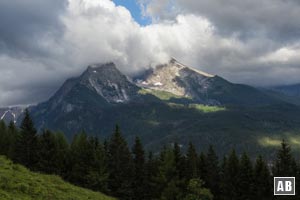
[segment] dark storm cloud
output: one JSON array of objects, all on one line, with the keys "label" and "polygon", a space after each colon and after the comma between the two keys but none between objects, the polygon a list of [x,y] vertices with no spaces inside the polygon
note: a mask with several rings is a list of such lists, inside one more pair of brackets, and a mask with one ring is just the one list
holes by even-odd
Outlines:
[{"label": "dark storm cloud", "polygon": [[59,18],[65,10],[67,4],[67,0],[2,0],[0,3],[0,53],[5,53],[13,56],[28,55],[42,55],[47,56],[47,49],[43,48],[44,39],[51,37],[52,39],[59,38],[63,31],[64,27]]}]

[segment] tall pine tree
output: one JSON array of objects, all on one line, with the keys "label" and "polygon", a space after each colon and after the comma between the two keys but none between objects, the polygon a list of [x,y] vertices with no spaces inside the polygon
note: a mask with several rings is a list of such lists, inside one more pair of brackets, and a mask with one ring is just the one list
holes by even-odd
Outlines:
[{"label": "tall pine tree", "polygon": [[57,173],[58,169],[56,167],[56,154],[57,156],[56,150],[57,152],[55,141],[55,137],[53,133],[49,130],[44,130],[42,134],[38,137],[38,149],[39,149],[37,153],[39,158],[37,164],[37,170],[50,174],[59,174]]},{"label": "tall pine tree", "polygon": [[14,160],[19,163],[29,168],[34,170],[36,167],[37,162],[38,158],[38,154],[37,143],[38,145],[37,136],[37,132],[34,126],[34,124],[31,118],[28,110],[26,109],[25,111],[25,115],[20,127],[20,133],[16,143],[15,150]]},{"label": "tall pine tree", "polygon": [[223,193],[222,195],[224,200],[228,200],[239,199],[239,182],[238,184],[239,176],[239,160],[236,154],[235,150],[232,150],[227,160],[226,161],[224,168],[224,171],[222,183],[223,188],[222,189]]},{"label": "tall pine tree", "polygon": [[272,199],[273,194],[272,187],[272,182],[270,174],[270,172],[267,165],[263,159],[262,156],[258,156],[255,163],[254,170],[254,180],[253,189],[254,199],[263,199],[267,200]]},{"label": "tall pine tree", "polygon": [[185,175],[188,181],[189,180],[193,178],[197,178],[198,176],[198,156],[195,148],[193,144],[191,143],[189,143],[189,146],[187,151],[186,160],[186,170]]},{"label": "tall pine tree", "polygon": [[296,176],[297,171],[296,167],[296,163],[294,158],[292,154],[290,146],[283,140],[281,144],[281,148],[279,149],[277,153],[275,162],[272,171],[273,169],[273,175],[278,177],[282,176],[283,177]]},{"label": "tall pine tree", "polygon": [[253,171],[253,167],[251,162],[247,154],[244,152],[241,157],[240,161],[240,165],[239,176],[238,178],[240,199],[243,200],[249,200],[253,199],[253,190],[254,182]]},{"label": "tall pine tree", "polygon": [[125,140],[122,136],[120,132],[119,126],[117,125],[113,134],[109,142],[108,149],[108,162],[109,176],[108,185],[112,195],[120,198],[125,200],[132,199],[133,197],[132,184],[133,186],[133,174],[134,170],[132,157],[127,144]]},{"label": "tall pine tree", "polygon": [[176,168],[174,150],[170,148],[166,148],[162,154],[161,153],[161,158],[159,166],[159,171],[157,179],[157,183],[159,186],[159,191],[161,192],[161,196],[160,199],[165,200],[170,200],[168,199],[176,200],[180,200],[183,198],[183,194],[181,186],[181,181],[179,178],[179,174]]},{"label": "tall pine tree", "polygon": [[133,155],[134,167],[134,174],[133,187],[134,199],[138,200],[143,199],[145,199],[146,195],[147,187],[146,183],[146,179],[145,158],[145,153],[141,142],[139,138],[137,137],[136,137],[134,146],[133,147],[132,151]]},{"label": "tall pine tree", "polygon": [[7,150],[8,148],[7,143],[8,135],[7,131],[7,127],[4,121],[2,120],[0,120],[0,155],[7,155]]},{"label": "tall pine tree", "polygon": [[219,164],[218,157],[216,154],[212,145],[210,145],[208,151],[206,158],[206,172],[205,179],[206,185],[211,191],[214,196],[214,199],[219,199],[220,193],[220,169]]},{"label": "tall pine tree", "polygon": [[19,136],[19,132],[13,121],[12,120],[9,124],[7,132],[8,134],[8,139],[7,144],[8,142],[8,147],[7,154],[8,158],[13,159],[14,157],[15,148],[18,136]]}]

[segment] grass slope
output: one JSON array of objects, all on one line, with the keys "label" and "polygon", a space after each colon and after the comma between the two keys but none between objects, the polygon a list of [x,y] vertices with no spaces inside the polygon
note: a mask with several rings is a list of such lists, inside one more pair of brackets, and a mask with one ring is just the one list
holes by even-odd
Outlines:
[{"label": "grass slope", "polygon": [[37,173],[30,172],[29,170],[22,166],[17,164],[14,164],[9,160],[0,155],[0,199],[11,200],[29,200],[33,199],[42,200],[59,200],[85,200],[89,199],[98,200],[114,200],[114,198],[109,197],[102,194],[78,187],[77,187],[65,182],[60,178],[56,176],[50,175],[44,175]]}]

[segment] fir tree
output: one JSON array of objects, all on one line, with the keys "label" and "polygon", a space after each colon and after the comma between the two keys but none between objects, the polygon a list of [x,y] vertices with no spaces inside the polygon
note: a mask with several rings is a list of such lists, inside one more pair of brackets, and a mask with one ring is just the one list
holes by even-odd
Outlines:
[{"label": "fir tree", "polygon": [[147,189],[145,197],[145,200],[159,199],[160,195],[161,195],[159,189],[157,182],[157,179],[159,171],[158,168],[159,164],[159,160],[158,159],[154,157],[152,152],[149,152],[148,158],[146,164],[146,186],[145,186]]},{"label": "fir tree", "polygon": [[193,178],[197,178],[198,176],[198,156],[195,148],[193,144],[191,143],[189,143],[189,146],[187,151],[186,160],[186,172],[185,172],[187,180],[189,180]]},{"label": "fir tree", "polygon": [[66,164],[67,166],[67,157],[69,153],[69,145],[65,137],[64,133],[60,132],[58,132],[54,134],[55,138],[56,152],[55,150],[56,156],[56,169],[57,169],[56,173],[64,178],[66,177],[66,174],[68,170]]},{"label": "fir tree", "polygon": [[222,188],[223,193],[222,195],[224,199],[225,200],[239,199],[239,182],[238,184],[239,176],[239,160],[234,150],[233,149],[226,161],[226,165],[224,167],[223,184],[222,182],[223,190]]},{"label": "fir tree", "polygon": [[74,136],[72,142],[70,146],[70,149],[68,157],[68,167],[67,180],[68,180],[73,183],[80,186],[84,186],[86,183],[85,177],[87,173],[87,168],[86,170],[88,158],[87,156],[88,146],[87,135],[83,132],[84,133],[77,134]]},{"label": "fir tree", "polygon": [[207,169],[206,156],[202,151],[199,156],[197,166],[198,164],[198,175],[197,177],[204,181],[204,185],[205,183],[205,182],[207,171]]},{"label": "fir tree", "polygon": [[240,163],[240,167],[238,180],[239,188],[240,199],[243,200],[249,200],[253,199],[253,188],[254,184],[253,183],[254,179],[253,174],[253,169],[252,164],[247,154],[244,152],[241,157]]},{"label": "fir tree", "polygon": [[7,128],[5,122],[2,120],[0,120],[0,155],[7,155],[7,151],[8,147],[7,142],[8,133],[7,132]]},{"label": "fir tree", "polygon": [[69,160],[68,164],[69,172],[67,176],[68,180],[74,184],[98,191],[106,191],[107,186],[106,186],[108,175],[106,166],[105,161],[106,160],[104,150],[98,139],[94,137],[88,137],[83,131],[83,133],[76,135],[73,140],[71,146],[69,156]]},{"label": "fir tree", "polygon": [[120,198],[125,200],[132,199],[133,195],[132,189],[133,179],[133,164],[132,157],[125,140],[122,136],[119,128],[117,124],[115,131],[112,136],[109,142],[108,151],[108,158],[109,180],[108,185],[110,190],[113,195]]},{"label": "fir tree", "polygon": [[226,173],[227,169],[226,171],[227,165],[227,158],[228,157],[224,156],[221,164],[220,171],[220,196],[223,197],[219,199],[225,199],[225,196],[224,198],[226,191],[227,187],[226,182]]},{"label": "fir tree", "polygon": [[258,156],[255,163],[254,170],[254,179],[253,190],[254,198],[252,199],[263,199],[268,200],[272,198],[272,183],[270,173],[267,165],[263,159],[262,156]]},{"label": "fir tree", "polygon": [[134,146],[133,147],[132,152],[134,156],[133,158],[134,164],[134,178],[133,185],[134,199],[138,200],[143,199],[145,199],[145,195],[147,190],[146,185],[146,180],[145,161],[145,153],[141,142],[139,138],[137,137],[136,137]]},{"label": "fir tree", "polygon": [[181,152],[181,150],[179,144],[176,142],[174,145],[174,150],[173,148],[175,163],[177,174],[178,174],[180,179],[183,179],[184,177],[185,161],[185,159]]},{"label": "fir tree", "polygon": [[90,137],[92,136],[88,137],[88,150],[87,154],[88,158],[87,164],[86,185],[90,189],[103,192],[107,192],[108,188],[107,189],[108,173],[107,164],[106,162],[107,160],[104,148],[97,137]]},{"label": "fir tree", "polygon": [[174,200],[180,200],[184,197],[181,196],[183,195],[182,188],[180,188],[181,182],[179,178],[179,175],[176,169],[175,158],[173,149],[167,148],[161,156],[161,161],[160,161],[158,177],[156,178],[158,182],[161,193],[161,195],[160,199],[167,200],[171,199]]},{"label": "fir tree", "polygon": [[296,171],[296,164],[295,160],[292,155],[290,146],[283,140],[281,144],[281,148],[279,149],[277,153],[276,158],[273,169],[273,175],[278,177],[282,176],[283,177],[295,176],[297,172]]},{"label": "fir tree", "polygon": [[19,133],[17,127],[16,127],[14,122],[12,120],[9,124],[7,132],[8,134],[8,141],[7,141],[9,148],[8,146],[8,150],[7,154],[8,158],[13,159],[14,157],[14,153],[17,140],[17,139],[19,135]]},{"label": "fir tree", "polygon": [[206,158],[206,173],[205,178],[206,186],[210,189],[214,196],[214,199],[219,199],[220,193],[220,170],[218,158],[214,150],[212,145],[210,145],[208,151]]},{"label": "fir tree", "polygon": [[56,155],[57,155],[56,151],[57,151],[55,142],[55,138],[54,134],[50,131],[49,130],[45,130],[39,137],[38,142],[38,157],[37,170],[50,174],[57,174],[58,169],[56,167]]},{"label": "fir tree", "polygon": [[15,150],[14,160],[19,163],[31,169],[35,169],[37,162],[38,158],[37,153],[38,155],[37,146],[38,142],[37,141],[37,132],[34,126],[34,124],[31,118],[28,110],[26,108],[24,118],[21,124],[19,137],[17,138]]}]

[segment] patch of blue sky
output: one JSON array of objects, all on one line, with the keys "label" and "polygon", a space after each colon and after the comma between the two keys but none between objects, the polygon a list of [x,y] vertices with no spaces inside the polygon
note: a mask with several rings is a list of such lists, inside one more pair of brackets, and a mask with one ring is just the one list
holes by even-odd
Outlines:
[{"label": "patch of blue sky", "polygon": [[143,26],[145,26],[151,24],[151,18],[149,17],[143,16],[142,11],[142,9],[138,2],[135,0],[113,0],[116,5],[124,6],[125,7],[129,10],[132,16],[135,20],[138,23]]}]

